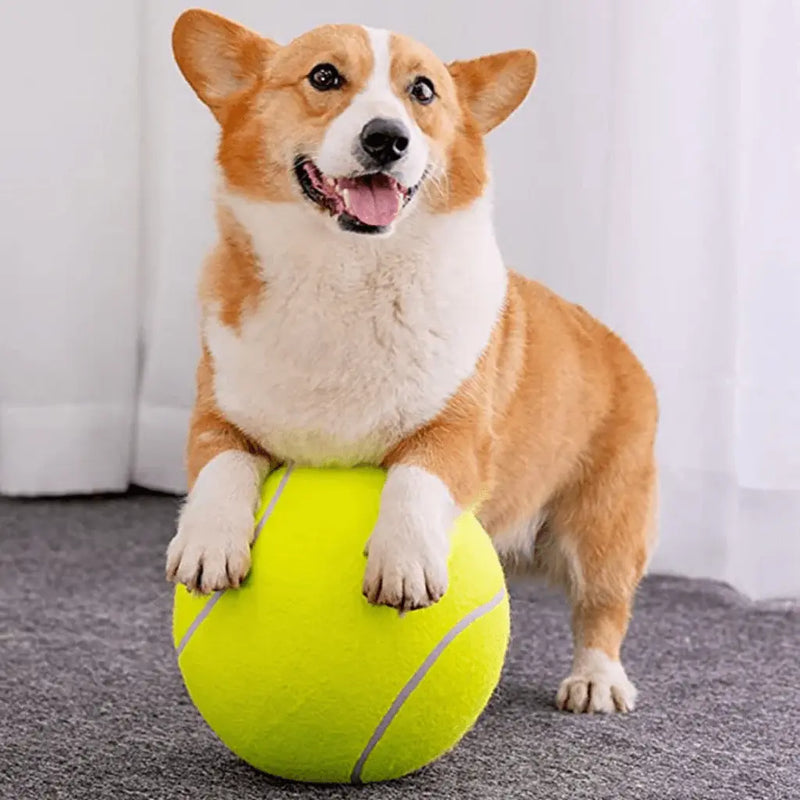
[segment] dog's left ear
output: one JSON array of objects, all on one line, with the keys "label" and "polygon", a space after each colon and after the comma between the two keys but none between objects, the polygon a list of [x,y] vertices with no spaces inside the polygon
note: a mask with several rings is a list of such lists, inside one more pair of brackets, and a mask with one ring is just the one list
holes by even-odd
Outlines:
[{"label": "dog's left ear", "polygon": [[529,50],[515,50],[482,57],[474,60],[453,62],[447,67],[455,82],[462,104],[468,108],[482,133],[486,134],[506,119],[525,98],[535,78],[537,66],[536,54]]}]

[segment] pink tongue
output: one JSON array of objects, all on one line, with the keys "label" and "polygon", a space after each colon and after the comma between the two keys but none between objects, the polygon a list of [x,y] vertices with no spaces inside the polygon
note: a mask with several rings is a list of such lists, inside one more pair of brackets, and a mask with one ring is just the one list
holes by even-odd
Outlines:
[{"label": "pink tongue", "polygon": [[374,175],[367,179],[348,179],[344,185],[349,194],[349,213],[355,216],[364,224],[376,226],[387,226],[395,219],[398,213],[398,195],[394,181],[384,175]]}]

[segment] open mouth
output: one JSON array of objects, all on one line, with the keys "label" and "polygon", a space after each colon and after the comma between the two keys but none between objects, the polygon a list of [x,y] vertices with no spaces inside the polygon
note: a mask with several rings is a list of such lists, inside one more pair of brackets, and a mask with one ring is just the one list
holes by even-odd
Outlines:
[{"label": "open mouth", "polygon": [[306,197],[336,218],[340,227],[344,230],[362,233],[382,233],[395,221],[418,187],[405,187],[391,176],[381,172],[349,177],[332,178],[326,175],[307,157],[297,157],[293,167],[300,186]]}]

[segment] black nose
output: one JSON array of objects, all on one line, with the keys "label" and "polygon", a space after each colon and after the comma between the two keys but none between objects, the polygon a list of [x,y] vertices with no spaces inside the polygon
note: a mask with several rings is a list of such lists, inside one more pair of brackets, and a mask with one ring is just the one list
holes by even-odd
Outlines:
[{"label": "black nose", "polygon": [[374,118],[365,125],[360,134],[361,147],[376,162],[380,165],[386,165],[400,159],[405,153],[409,144],[408,132],[404,125],[397,120],[380,118]]}]

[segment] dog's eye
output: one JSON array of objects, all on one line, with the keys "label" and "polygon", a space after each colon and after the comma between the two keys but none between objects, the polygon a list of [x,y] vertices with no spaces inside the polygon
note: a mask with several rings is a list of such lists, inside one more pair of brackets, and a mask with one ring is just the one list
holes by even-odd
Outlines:
[{"label": "dog's eye", "polygon": [[418,76],[411,84],[408,91],[412,98],[417,102],[424,105],[431,103],[436,95],[433,83],[426,77],[422,76]]},{"label": "dog's eye", "polygon": [[329,63],[323,63],[315,66],[308,75],[308,79],[312,86],[319,91],[326,91],[339,88],[344,83],[344,79],[336,68],[336,67]]}]

